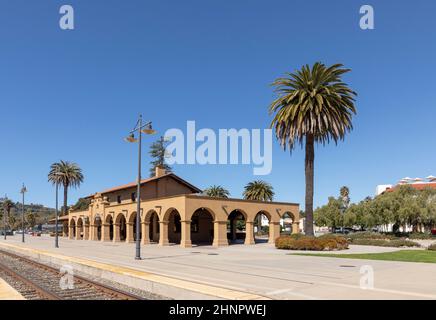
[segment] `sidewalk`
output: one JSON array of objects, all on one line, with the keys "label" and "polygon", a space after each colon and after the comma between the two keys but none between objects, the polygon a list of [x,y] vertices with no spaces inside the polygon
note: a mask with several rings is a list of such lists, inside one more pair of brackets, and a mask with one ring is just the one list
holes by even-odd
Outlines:
[{"label": "sidewalk", "polygon": [[[154,245],[142,246],[142,261],[134,260],[135,244],[69,240],[61,238],[59,250],[53,247],[54,239],[47,237],[28,237],[24,246],[17,237],[9,237],[7,241],[1,240],[0,246],[9,245],[27,250],[31,249],[36,256],[51,255],[53,259],[76,264],[81,263],[88,266],[81,271],[90,271],[90,267],[97,268],[103,277],[114,277],[123,281],[129,281],[128,285],[145,286],[149,290],[160,290],[159,286],[174,286],[182,290],[177,290],[172,293],[176,299],[198,299],[202,294],[205,298],[236,299],[422,299],[436,299],[436,276],[434,264],[325,258],[289,255],[287,251],[276,250],[272,245],[260,244],[249,246],[235,245],[221,248],[205,247],[196,247],[184,249],[177,246],[161,247]],[[361,276],[360,267],[368,264],[374,269],[375,283],[375,290],[364,290],[359,287]],[[354,246],[346,253],[392,251],[397,249]],[[163,292],[154,292],[164,296]],[[109,276],[108,271],[114,273]]]}]

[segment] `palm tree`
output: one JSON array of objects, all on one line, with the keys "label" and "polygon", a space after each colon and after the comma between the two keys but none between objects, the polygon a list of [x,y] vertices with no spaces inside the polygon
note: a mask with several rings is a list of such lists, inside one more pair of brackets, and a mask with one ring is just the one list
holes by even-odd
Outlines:
[{"label": "palm tree", "polygon": [[344,138],[347,132],[352,131],[352,116],[357,112],[354,104],[356,93],[352,90],[342,81],[341,76],[351,70],[343,68],[343,64],[337,64],[327,67],[318,61],[311,67],[307,64],[294,73],[287,73],[286,77],[277,79],[273,84],[279,96],[270,106],[269,110],[274,116],[271,125],[281,145],[285,150],[287,146],[291,151],[297,143],[302,146],[305,142],[305,171],[306,189],[305,202],[306,224],[306,234],[313,235],[313,203],[314,181],[314,143],[326,144],[332,140],[336,143]]},{"label": "palm tree", "polygon": [[48,181],[54,184],[58,184],[64,186],[64,204],[62,210],[63,215],[68,214],[67,209],[68,189],[71,187],[78,188],[84,179],[81,168],[75,163],[60,160],[62,161],[55,163],[51,165],[49,174],[48,175]]},{"label": "palm tree", "polygon": [[346,186],[342,186],[340,190],[340,196],[345,208],[349,208],[348,207],[350,203],[350,196],[349,198],[350,191],[348,187]]},{"label": "palm tree", "polygon": [[205,194],[210,197],[221,198],[227,198],[230,196],[230,192],[228,190],[221,186],[217,185],[214,185],[204,190],[204,194]]},{"label": "palm tree", "polygon": [[274,194],[273,187],[268,183],[264,181],[260,180],[255,180],[257,181],[250,182],[245,186],[243,194],[244,199],[249,200],[268,201],[272,201],[274,196]]},{"label": "palm tree", "polygon": [[11,209],[15,207],[15,205],[11,200],[7,199],[5,199],[1,205],[2,215],[4,226],[5,228],[6,224],[6,220],[8,224],[10,228],[11,227],[11,223],[15,223],[15,219],[11,214]]}]

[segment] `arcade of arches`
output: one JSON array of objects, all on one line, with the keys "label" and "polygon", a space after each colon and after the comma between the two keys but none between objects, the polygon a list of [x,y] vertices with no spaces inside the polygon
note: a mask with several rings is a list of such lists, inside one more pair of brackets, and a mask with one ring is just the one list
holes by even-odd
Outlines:
[{"label": "arcade of arches", "polygon": [[[187,194],[182,195],[144,201],[141,202],[140,226],[139,235],[142,244],[149,244],[156,243],[162,246],[173,244],[178,244],[183,247],[190,247],[194,245],[203,245],[224,246],[237,243],[244,244],[254,244],[261,241],[273,243],[280,234],[282,224],[285,230],[295,233],[299,233],[299,204],[270,202],[263,202],[234,199],[223,199]],[[97,194],[92,200],[88,211],[70,212],[68,219],[68,235],[69,239],[121,242],[134,242],[136,238],[136,202],[114,205],[110,205],[103,196]]]}]

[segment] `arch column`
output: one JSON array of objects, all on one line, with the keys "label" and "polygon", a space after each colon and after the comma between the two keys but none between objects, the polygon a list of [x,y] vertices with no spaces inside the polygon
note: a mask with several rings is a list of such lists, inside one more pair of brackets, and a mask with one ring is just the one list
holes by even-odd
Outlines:
[{"label": "arch column", "polygon": [[227,221],[214,221],[214,233],[213,246],[217,247],[222,246],[227,246],[229,245],[227,237]]},{"label": "arch column", "polygon": [[150,234],[149,236],[150,230],[150,223],[148,222],[141,222],[142,236],[141,243],[145,245],[150,244],[150,238],[149,240]]},{"label": "arch column", "polygon": [[134,223],[126,223],[126,242],[129,243],[133,243],[135,242],[134,235]]},{"label": "arch column", "polygon": [[90,229],[89,225],[85,225],[84,228],[84,235],[83,239],[86,240],[90,239],[89,238],[89,227]]},{"label": "arch column", "polygon": [[160,226],[159,241],[159,245],[162,246],[167,246],[169,245],[168,232],[168,227],[169,221],[159,221]]},{"label": "arch column", "polygon": [[95,240],[95,226],[94,224],[90,224],[90,234],[88,240]]},{"label": "arch column", "polygon": [[77,226],[76,228],[76,232],[75,239],[78,240],[82,240],[81,235],[81,234],[83,230],[83,226]]},{"label": "arch column", "polygon": [[101,241],[110,241],[110,225],[106,223],[104,223],[103,225],[102,223],[102,228]]},{"label": "arch column", "polygon": [[113,223],[113,242],[119,242],[121,241],[120,236],[120,224],[118,223]]},{"label": "arch column", "polygon": [[280,235],[280,222],[270,222],[269,227],[269,239],[268,243],[275,243],[275,241]]},{"label": "arch column", "polygon": [[292,234],[298,234],[299,232],[299,222],[297,221],[295,222],[293,222],[292,225]]},{"label": "arch column", "polygon": [[69,239],[74,239],[74,226],[69,225],[71,226],[69,226],[70,231],[69,232]]},{"label": "arch column", "polygon": [[184,221],[180,221],[181,223],[181,237],[180,246],[184,248],[187,248],[192,247],[191,236],[191,220],[188,220]]},{"label": "arch column", "polygon": [[246,221],[245,234],[245,239],[244,244],[246,245],[250,245],[255,244],[254,233],[254,222],[252,221]]}]

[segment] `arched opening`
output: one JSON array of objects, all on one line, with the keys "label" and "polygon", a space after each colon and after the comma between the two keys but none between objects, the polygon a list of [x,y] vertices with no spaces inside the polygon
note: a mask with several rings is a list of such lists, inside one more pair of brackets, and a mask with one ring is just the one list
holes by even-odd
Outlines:
[{"label": "arched opening", "polygon": [[117,217],[115,223],[119,233],[119,240],[122,241],[126,241],[127,231],[126,219],[124,215],[125,214],[120,213]]},{"label": "arched opening", "polygon": [[284,234],[291,234],[293,233],[293,229],[294,215],[290,212],[285,212],[280,220],[281,233]]},{"label": "arched opening", "polygon": [[101,240],[102,234],[102,222],[100,217],[98,215],[94,220],[95,236],[97,240]]},{"label": "arched opening", "polygon": [[69,235],[73,238],[77,237],[76,236],[76,224],[74,219],[71,219],[70,224],[70,229],[71,235]]},{"label": "arched opening", "polygon": [[[130,223],[132,227],[133,240],[136,241],[137,226],[136,215],[137,217],[136,212],[133,212],[130,217],[129,221],[129,225]],[[140,224],[139,226],[139,234],[141,240],[142,238],[142,232]],[[141,225],[141,222],[140,223]]]},{"label": "arched opening", "polygon": [[264,211],[259,211],[255,217],[253,226],[254,230],[254,235],[255,243],[266,243],[269,241],[269,237],[271,217],[269,213]]},{"label": "arched opening", "polygon": [[243,244],[245,239],[246,234],[245,229],[246,231],[246,215],[240,210],[234,210],[229,214],[227,222],[227,238],[231,244]]},{"label": "arched opening", "polygon": [[76,234],[78,238],[76,239],[83,239],[83,219],[81,218],[79,218],[77,222],[76,233]]},{"label": "arched opening", "polygon": [[201,245],[212,245],[214,238],[214,218],[210,211],[204,208],[200,208],[195,211],[191,218],[191,238],[192,244]]},{"label": "arched opening", "polygon": [[149,222],[149,238],[150,242],[158,243],[159,241],[160,230],[159,217],[155,210],[154,212],[154,210],[148,212],[146,218],[145,217],[145,222]]},{"label": "arched opening", "polygon": [[176,244],[180,244],[181,238],[181,218],[179,213],[176,209],[172,209],[167,218],[169,222],[168,225],[168,241],[171,243]]}]

